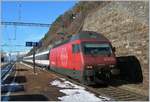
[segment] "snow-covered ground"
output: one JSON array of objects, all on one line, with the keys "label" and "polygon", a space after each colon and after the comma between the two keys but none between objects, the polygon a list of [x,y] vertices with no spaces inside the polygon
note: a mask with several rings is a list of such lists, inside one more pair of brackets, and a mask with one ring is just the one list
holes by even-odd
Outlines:
[{"label": "snow-covered ground", "polygon": [[85,89],[84,87],[74,84],[69,81],[65,80],[67,79],[61,78],[60,79],[52,81],[51,83],[50,81],[50,84],[55,86],[61,88],[59,91],[67,95],[60,97],[57,98],[64,102],[97,102],[108,101],[111,99],[107,97],[103,97],[101,96],[97,97],[92,93],[86,90]]}]

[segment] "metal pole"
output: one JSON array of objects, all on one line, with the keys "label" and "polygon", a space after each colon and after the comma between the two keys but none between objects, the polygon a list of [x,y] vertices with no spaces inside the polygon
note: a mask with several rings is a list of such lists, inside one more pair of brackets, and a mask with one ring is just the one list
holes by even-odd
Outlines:
[{"label": "metal pole", "polygon": [[34,73],[36,73],[35,70],[35,48],[33,48],[33,67]]}]

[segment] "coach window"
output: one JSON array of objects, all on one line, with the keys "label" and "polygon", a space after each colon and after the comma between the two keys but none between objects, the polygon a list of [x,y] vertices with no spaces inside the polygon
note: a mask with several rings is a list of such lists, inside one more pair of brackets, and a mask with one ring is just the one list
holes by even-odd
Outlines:
[{"label": "coach window", "polygon": [[74,44],[73,43],[72,48],[73,53],[77,53],[80,52],[79,44]]}]

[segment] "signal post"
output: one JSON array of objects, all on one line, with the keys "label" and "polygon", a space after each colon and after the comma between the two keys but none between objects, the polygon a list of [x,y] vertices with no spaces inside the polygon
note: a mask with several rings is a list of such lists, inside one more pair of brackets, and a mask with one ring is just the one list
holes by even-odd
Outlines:
[{"label": "signal post", "polygon": [[37,47],[41,46],[41,43],[37,42],[26,42],[26,46],[29,47],[33,47],[33,68],[34,74],[38,75],[37,74],[35,68],[35,56],[36,50],[35,52],[35,47]]}]

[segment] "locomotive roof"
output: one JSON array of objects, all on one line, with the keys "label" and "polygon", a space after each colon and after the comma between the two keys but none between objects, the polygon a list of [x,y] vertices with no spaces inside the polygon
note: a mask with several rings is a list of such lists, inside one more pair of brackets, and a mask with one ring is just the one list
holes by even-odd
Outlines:
[{"label": "locomotive roof", "polygon": [[70,39],[65,40],[60,43],[53,46],[53,48],[61,45],[66,43],[70,41],[73,41],[79,39],[89,39],[102,40],[108,41],[108,39],[101,34],[93,31],[82,31],[77,34],[71,36],[73,37],[70,37]]},{"label": "locomotive roof", "polygon": [[102,40],[109,40],[101,34],[93,31],[82,31],[80,32],[79,33],[72,36],[70,40],[71,41],[79,39],[89,39]]}]

